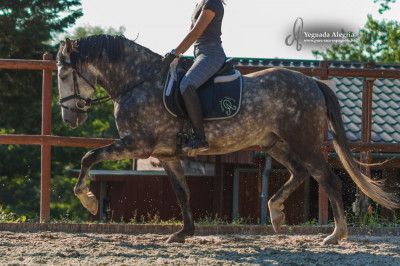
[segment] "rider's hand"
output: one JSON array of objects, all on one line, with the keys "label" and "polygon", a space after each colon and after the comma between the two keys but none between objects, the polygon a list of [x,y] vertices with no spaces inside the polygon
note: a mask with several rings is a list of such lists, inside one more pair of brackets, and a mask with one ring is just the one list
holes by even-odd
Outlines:
[{"label": "rider's hand", "polygon": [[180,57],[176,58],[175,58],[170,65],[170,75],[173,77],[176,82],[177,80],[177,75],[176,71],[177,67]]},{"label": "rider's hand", "polygon": [[162,65],[165,66],[170,65],[175,59],[179,57],[179,55],[177,56],[173,51],[175,50],[172,50],[172,51],[166,54],[162,60]]}]

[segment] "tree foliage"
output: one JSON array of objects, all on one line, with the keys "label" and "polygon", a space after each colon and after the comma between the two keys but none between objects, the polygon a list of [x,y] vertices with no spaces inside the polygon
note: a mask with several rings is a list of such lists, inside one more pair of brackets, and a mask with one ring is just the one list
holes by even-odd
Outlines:
[{"label": "tree foliage", "polygon": [[[80,6],[80,0],[29,0],[7,1],[2,0],[0,4],[0,58],[15,59],[42,59],[42,55],[47,52],[54,52],[54,48],[44,43],[56,34],[64,31],[70,26],[75,23],[76,19],[83,15]],[[39,133],[40,127],[37,122],[40,118],[41,110],[41,85],[42,79],[40,71],[0,70],[0,110],[2,111],[0,115],[0,128],[7,128],[15,130],[18,133]],[[20,103],[11,105],[8,103]],[[17,115],[20,119],[14,119]]]},{"label": "tree foliage", "polygon": [[[0,0],[0,58],[13,59],[42,59],[42,55],[46,52],[55,52],[54,48],[45,43],[56,34],[63,32],[82,15],[80,0],[28,0],[8,1]],[[41,99],[42,75],[41,71],[23,70],[8,70],[2,69],[0,73],[0,133],[39,134],[41,126]],[[40,148],[36,146],[0,145],[0,152],[2,159],[0,163],[0,204],[6,209],[11,206],[16,212],[25,212],[31,216],[38,213],[40,189]]]},{"label": "tree foliage", "polygon": [[[357,61],[364,62],[371,60],[378,62],[393,63],[400,63],[400,49],[399,45],[400,41],[400,26],[398,21],[385,21],[387,20],[380,21],[374,20],[371,15],[368,15],[365,27],[359,31],[356,38],[348,43],[340,44],[335,44],[330,48],[323,51],[312,51],[315,57],[321,57],[325,60]],[[392,1],[385,1],[386,4]]]},{"label": "tree foliage", "polygon": [[113,35],[117,34],[122,35],[125,33],[126,28],[123,26],[121,26],[117,29],[116,29],[112,27],[105,28],[98,26],[84,25],[86,26],[81,26],[74,29],[72,36],[71,34],[67,34],[66,33],[65,38],[76,39],[82,38],[93,35],[106,34]]},{"label": "tree foliage", "polygon": [[[82,13],[80,0],[28,0],[8,1],[0,0],[0,58],[15,59],[41,59],[44,52],[50,52],[55,56],[59,46],[51,46],[51,41],[65,33],[68,27],[72,26]],[[6,211],[12,211],[30,218],[37,218],[39,213],[40,191],[40,147],[25,145],[0,145],[0,203]],[[42,72],[35,70],[0,70],[0,134],[41,134],[41,116]],[[70,169],[80,169],[80,159],[88,149],[82,148],[52,147],[51,198],[51,217],[58,218],[67,212],[74,216],[84,217],[87,213],[73,194],[73,189],[76,179],[70,177]],[[88,121],[82,126],[74,130],[67,127],[62,121],[58,101],[58,96],[56,72],[53,72],[52,131],[53,135],[118,138],[118,134],[113,117],[112,104],[91,108]],[[96,33],[123,34],[124,28],[116,29],[86,26],[77,28],[74,33],[68,36],[74,39]],[[131,165],[130,160],[113,163],[105,163],[99,167],[106,169],[129,169]],[[99,94],[104,96],[104,92],[99,88]]]},{"label": "tree foliage", "polygon": [[374,3],[379,3],[380,5],[380,7],[378,11],[380,14],[384,14],[382,13],[388,10],[390,10],[390,5],[395,3],[397,1],[395,0],[374,0]]}]

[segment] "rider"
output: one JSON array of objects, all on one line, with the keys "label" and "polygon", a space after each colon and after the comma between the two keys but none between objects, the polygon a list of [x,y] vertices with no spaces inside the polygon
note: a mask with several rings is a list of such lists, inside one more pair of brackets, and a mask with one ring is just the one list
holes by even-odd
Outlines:
[{"label": "rider", "polygon": [[192,16],[192,22],[190,31],[178,46],[165,56],[164,61],[169,62],[176,61],[179,56],[188,50],[193,43],[194,45],[194,54],[195,58],[194,63],[180,82],[180,90],[190,119],[194,130],[194,133],[189,143],[182,146],[183,151],[195,150],[200,151],[204,151],[209,149],[204,130],[201,104],[198,96],[196,90],[217,72],[224,64],[226,57],[221,44],[221,29],[224,12],[224,0],[203,0],[197,4],[194,12]]}]

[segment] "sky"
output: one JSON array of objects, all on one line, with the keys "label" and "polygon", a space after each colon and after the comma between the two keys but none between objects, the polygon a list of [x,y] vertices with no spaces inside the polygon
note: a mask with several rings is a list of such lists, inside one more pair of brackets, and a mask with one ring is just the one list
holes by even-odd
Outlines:
[{"label": "sky", "polygon": [[[304,28],[317,28],[322,31],[334,29],[356,32],[366,24],[368,14],[372,14],[374,19],[398,20],[400,16],[400,1],[392,5],[391,11],[387,11],[382,15],[378,14],[379,5],[372,0],[233,0],[227,0],[222,30],[222,38],[223,46],[228,57],[272,58],[293,59],[315,59],[310,50],[324,48],[304,45],[299,52],[295,45],[289,46],[285,44],[286,37],[292,34],[295,21],[299,17],[303,19]],[[96,26],[118,28],[123,25],[126,29],[124,36],[162,55],[174,49],[183,39],[189,31],[191,15],[198,0],[147,0],[143,1],[135,0],[82,0],[83,17],[78,20],[75,26]],[[192,55],[194,48],[190,48],[186,55]]]}]

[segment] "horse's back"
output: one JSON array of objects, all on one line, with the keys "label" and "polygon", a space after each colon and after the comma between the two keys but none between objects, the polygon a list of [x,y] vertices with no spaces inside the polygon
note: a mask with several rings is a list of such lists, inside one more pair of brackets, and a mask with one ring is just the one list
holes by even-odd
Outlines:
[{"label": "horse's back", "polygon": [[244,99],[248,98],[260,97],[265,99],[269,105],[274,105],[274,108],[281,109],[296,105],[301,109],[309,108],[314,109],[322,106],[325,107],[324,97],[315,80],[299,72],[290,70],[283,68],[272,68],[248,74],[243,76],[244,84]]}]

